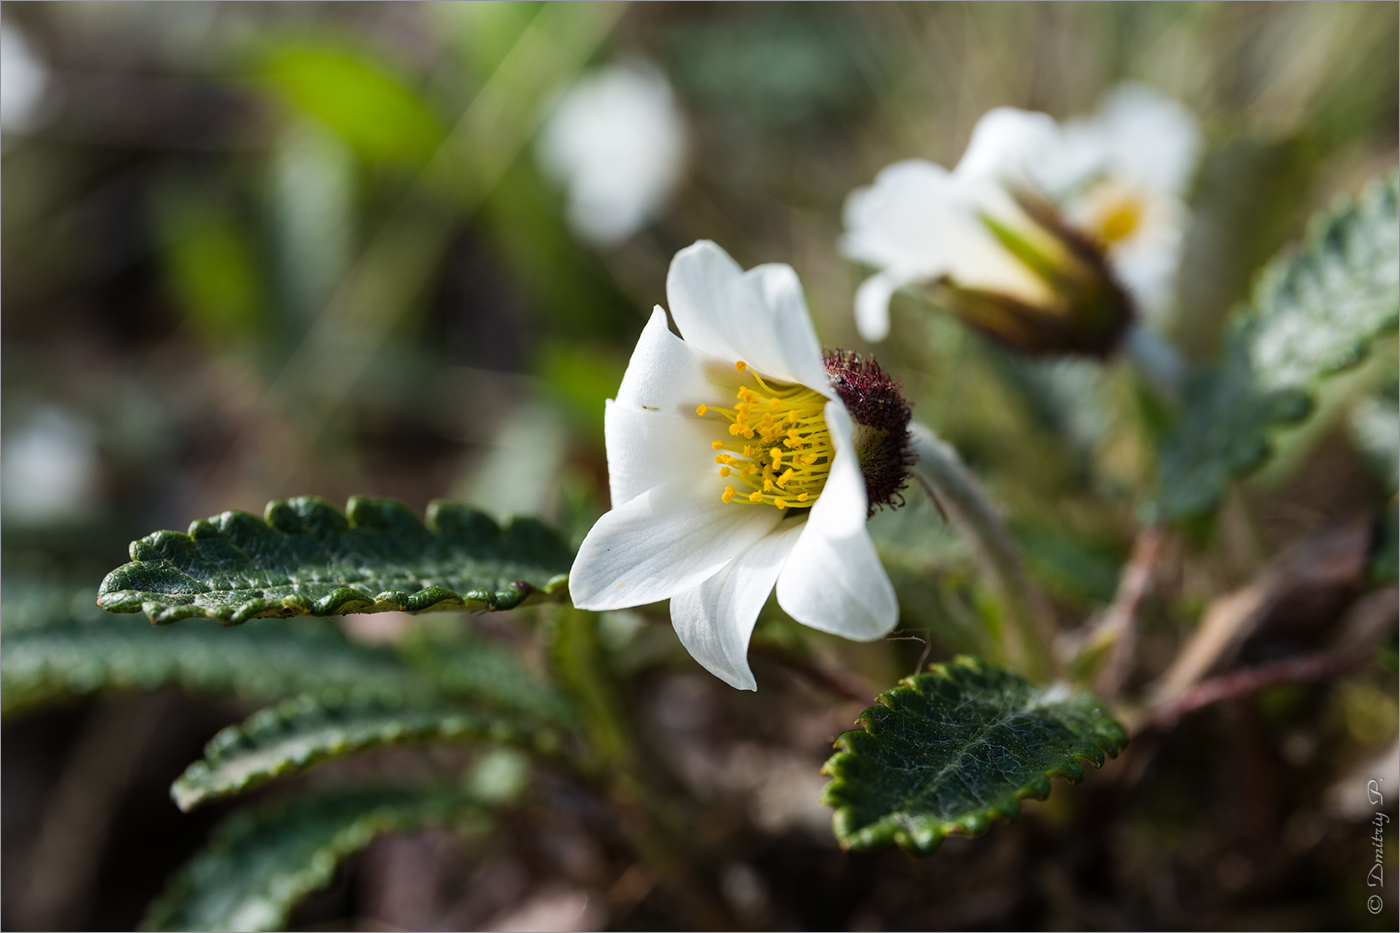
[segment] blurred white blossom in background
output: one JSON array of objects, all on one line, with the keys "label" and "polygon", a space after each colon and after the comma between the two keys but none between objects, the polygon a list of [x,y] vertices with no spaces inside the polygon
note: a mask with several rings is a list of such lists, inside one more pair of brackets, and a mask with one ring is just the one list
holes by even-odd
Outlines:
[{"label": "blurred white blossom in background", "polygon": [[21,430],[6,434],[0,454],[0,490],[3,494],[3,520],[35,525],[79,519],[98,504],[100,464],[94,427],[57,406],[46,406],[36,411]]},{"label": "blurred white blossom in background", "polygon": [[[857,291],[856,320],[866,339],[882,340],[888,332],[888,304],[894,292],[903,287],[942,279],[959,288],[1005,297],[1023,305],[1048,307],[1065,297],[1057,276],[1072,282],[1086,278],[1074,250],[1053,228],[1060,223],[1099,246],[1113,275],[1149,321],[1158,322],[1168,307],[1189,213],[1182,194],[1193,176],[1200,146],[1196,120],[1183,106],[1142,85],[1124,85],[1109,94],[1097,115],[1060,124],[1044,114],[1003,107],[987,112],[974,128],[967,150],[954,171],[917,158],[897,163],[880,172],[873,186],[853,191],[845,204],[842,253],[876,269]],[[1033,215],[1035,203],[1045,203],[1056,216],[1051,220]]]},{"label": "blurred white blossom in background", "polygon": [[49,78],[47,67],[21,32],[7,22],[0,22],[0,131],[21,133],[34,129],[40,121],[41,105]]},{"label": "blurred white blossom in background", "polygon": [[548,116],[540,140],[540,157],[547,171],[568,189],[568,219],[576,234],[594,244],[605,247],[625,240],[662,211],[680,180],[684,165],[686,128],[669,83],[660,71],[645,61],[610,66],[579,79],[560,96]]}]

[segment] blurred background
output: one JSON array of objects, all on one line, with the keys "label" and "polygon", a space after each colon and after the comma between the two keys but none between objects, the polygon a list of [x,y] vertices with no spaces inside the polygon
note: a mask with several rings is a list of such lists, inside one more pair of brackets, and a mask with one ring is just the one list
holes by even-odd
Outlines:
[{"label": "blurred background", "polygon": [[[420,511],[434,498],[464,499],[494,514],[542,514],[578,540],[607,505],[601,416],[652,306],[665,303],[665,273],[673,252],[702,237],[717,241],[743,265],[786,261],[799,271],[823,343],[861,349],[850,308],[862,272],[836,252],[844,197],[898,158],[955,164],[979,115],[997,104],[1044,110],[1060,119],[1090,112],[1119,81],[1140,80],[1181,101],[1199,117],[1205,140],[1171,338],[1195,361],[1217,349],[1222,319],[1265,259],[1300,232],[1306,216],[1397,162],[1397,6],[1372,3],[721,4],[3,3],[0,218],[3,553],[7,601],[16,575],[97,583],[137,536],[237,507],[260,514],[269,499],[314,493],[341,505],[350,494],[396,496]],[[223,810],[182,817],[164,795],[169,781],[240,706],[159,694],[98,704],[86,700],[6,721],[3,737],[3,925],[7,928],[128,928]],[[1040,581],[1073,612],[1109,600],[1132,539],[1134,498],[1151,469],[1141,432],[1118,426],[1113,399],[1131,397],[1120,368],[1079,376],[1117,389],[1075,396],[1073,373],[1053,382],[947,320],[896,303],[894,340],[877,350],[915,402],[915,415],[957,444],[1013,518]],[[935,864],[908,862],[909,883],[872,908],[859,898],[768,915],[774,925],[865,928],[1000,925],[1353,925],[1368,921],[1327,882],[1281,917],[1244,866],[1143,897],[1139,913],[1081,914],[1062,863],[1047,856],[1036,912],[1004,914],[934,884]],[[414,857],[525,895],[545,855],[514,855],[519,871],[451,861],[433,836],[376,844],[306,913],[305,924],[362,916],[365,929],[486,924],[510,904],[414,893]],[[1297,492],[1258,518],[1258,537],[1209,572],[1244,579],[1251,555],[1272,554],[1382,489],[1336,417],[1302,432],[1262,483]],[[1017,852],[1045,849],[1032,831],[972,850],[956,840],[939,859],[973,859],[984,890],[1004,889]],[[1359,698],[1357,749],[1394,733],[1393,701]],[[89,793],[114,728],[141,752]],[[836,851],[827,834],[806,882],[764,869],[765,885],[813,886]],[[914,567],[942,566],[938,540],[908,559]],[[731,885],[785,904],[741,869]],[[713,684],[669,688],[676,710]],[[842,868],[873,884],[873,859],[853,858]],[[946,647],[959,649],[956,612],[943,620]],[[880,533],[897,541],[910,508]]]}]

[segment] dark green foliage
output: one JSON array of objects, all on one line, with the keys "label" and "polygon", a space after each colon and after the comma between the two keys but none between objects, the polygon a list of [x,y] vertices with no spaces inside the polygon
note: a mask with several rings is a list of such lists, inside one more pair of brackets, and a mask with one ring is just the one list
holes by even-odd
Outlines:
[{"label": "dark green foliage", "polygon": [[1249,305],[1236,311],[1221,362],[1188,380],[1183,418],[1163,436],[1160,451],[1160,490],[1152,511],[1170,521],[1210,512],[1231,481],[1256,469],[1269,458],[1271,432],[1308,416],[1320,381],[1361,361],[1377,338],[1394,335],[1400,310],[1400,220],[1397,214],[1397,176],[1393,172],[1372,182],[1356,201],[1343,204],[1314,219],[1302,246],[1286,251],[1267,266],[1257,282]]},{"label": "dark green foliage", "polygon": [[347,790],[307,796],[234,815],[217,829],[210,844],[177,874],[163,895],[152,905],[142,925],[147,930],[273,930],[285,927],[289,912],[301,898],[330,882],[337,864],[382,834],[459,822],[473,812],[470,802],[455,794],[380,788]]},{"label": "dark green foliage", "polygon": [[410,685],[411,676],[392,652],[349,643],[335,627],[326,624],[258,625],[230,631],[205,623],[160,632],[138,618],[115,618],[92,609],[98,620],[63,617],[43,627],[6,628],[0,662],[0,707],[6,715],[26,708],[100,690],[153,690],[173,685],[198,693],[231,693],[249,699],[267,701],[302,692],[336,688],[349,692],[381,693],[402,691]]},{"label": "dark green foliage", "polygon": [[314,496],[269,503],[263,519],[234,510],[191,525],[188,535],[162,530],[131,544],[132,562],[108,574],[99,593],[98,604],[111,612],[146,612],[157,625],[194,617],[211,617],[232,626],[254,618],[398,610],[411,612],[463,608],[498,610],[514,608],[534,594],[553,595],[563,591],[573,555],[552,530],[532,519],[520,519],[501,527],[479,511],[457,504],[432,503],[425,522],[399,501],[353,497],[344,513]]},{"label": "dark green foliage", "polygon": [[423,705],[382,698],[347,698],[344,694],[328,693],[321,696],[301,696],[258,712],[242,723],[224,729],[207,744],[204,759],[191,765],[172,785],[171,794],[183,811],[215,798],[243,792],[281,775],[300,772],[324,761],[391,744],[434,741],[510,743],[547,755],[560,749],[560,736],[552,729],[524,727],[465,710],[436,705]]},{"label": "dark green foliage", "polygon": [[1038,689],[1014,674],[964,656],[911,678],[876,698],[881,705],[866,710],[857,720],[865,730],[846,732],[835,741],[839,750],[822,769],[834,779],[823,791],[822,802],[835,808],[833,828],[844,849],[876,850],[894,843],[915,854],[930,854],[948,833],[981,834],[994,818],[1015,819],[1022,798],[1044,799],[1050,792],[1052,775],[1078,783],[1084,774],[1076,759],[1087,759],[1099,766],[1126,746],[1126,734],[1097,698],[1061,685]]},{"label": "dark green foliage", "polygon": [[528,671],[517,656],[503,646],[479,638],[439,637],[419,631],[408,638],[401,649],[402,657],[419,679],[431,683],[434,690],[446,695],[477,701],[503,713],[518,714],[526,719],[568,727],[574,725],[575,717],[567,699],[554,685],[540,680]]}]

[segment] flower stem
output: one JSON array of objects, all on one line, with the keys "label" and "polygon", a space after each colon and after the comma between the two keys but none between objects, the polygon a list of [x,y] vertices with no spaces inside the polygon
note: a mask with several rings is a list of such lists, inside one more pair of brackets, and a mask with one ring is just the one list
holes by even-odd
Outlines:
[{"label": "flower stem", "polygon": [[1003,628],[1004,647],[1008,662],[1034,680],[1043,681],[1049,678],[1053,655],[1050,649],[1050,629],[1044,599],[1025,574],[1018,547],[983,490],[953,448],[920,423],[910,425],[912,448],[918,458],[913,468],[915,478],[971,543],[975,556],[1000,597],[1012,625]]},{"label": "flower stem", "polygon": [[1175,347],[1140,321],[1134,321],[1122,339],[1122,350],[1138,371],[1156,390],[1168,399],[1176,400],[1180,398],[1185,377],[1186,365]]},{"label": "flower stem", "polygon": [[678,786],[658,786],[658,775],[665,775],[662,767],[643,752],[632,721],[616,691],[598,635],[598,616],[566,605],[559,610],[554,641],[554,659],[561,683],[577,703],[595,757],[590,770],[593,784],[607,796],[626,839],[669,889],[681,900],[699,929],[738,929],[738,923],[691,843],[695,835],[679,824],[668,805],[682,795]]}]

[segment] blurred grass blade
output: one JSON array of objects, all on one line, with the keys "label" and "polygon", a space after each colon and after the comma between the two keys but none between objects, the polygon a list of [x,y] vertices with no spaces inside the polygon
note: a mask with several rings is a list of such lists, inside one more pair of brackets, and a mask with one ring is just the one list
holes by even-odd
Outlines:
[{"label": "blurred grass blade", "polygon": [[1236,311],[1223,359],[1216,367],[1197,374],[1188,384],[1184,413],[1179,423],[1163,437],[1160,449],[1160,489],[1153,510],[1162,518],[1174,520],[1207,513],[1215,507],[1230,482],[1261,466],[1270,456],[1270,436],[1277,428],[1306,418],[1322,380],[1359,363],[1378,339],[1394,337],[1400,313],[1400,216],[1397,212],[1397,174],[1392,172],[1371,182],[1357,199],[1334,207],[1314,220],[1302,245],[1275,258],[1261,275],[1248,306]]},{"label": "blurred grass blade", "polygon": [[286,927],[292,908],[307,895],[329,883],[339,863],[381,835],[435,825],[458,823],[475,812],[469,800],[454,794],[379,788],[330,792],[306,796],[235,814],[216,829],[210,844],[177,874],[161,897],[151,905],[141,927],[148,930],[278,930]]},{"label": "blurred grass blade", "polygon": [[415,742],[484,742],[510,744],[545,755],[554,755],[561,745],[560,735],[547,728],[530,729],[468,711],[436,705],[423,706],[381,698],[345,698],[343,694],[305,695],[262,710],[240,724],[223,729],[207,745],[204,758],[190,765],[171,787],[172,798],[185,812],[209,800],[244,792],[277,777],[299,773],[325,761],[392,744]]},{"label": "blurred grass blade", "polygon": [[399,501],[352,497],[345,513],[313,496],[269,503],[263,518],[235,511],[192,523],[188,534],[162,530],[131,544],[132,562],[111,572],[102,583],[97,604],[112,612],[145,611],[157,625],[204,615],[233,626],[260,617],[460,608],[510,609],[534,595],[562,595],[573,556],[555,532],[533,519],[520,519],[501,527],[486,515],[461,505],[437,502],[429,507],[426,523]]},{"label": "blurred grass blade", "polygon": [[1078,783],[1084,771],[1075,759],[1087,759],[1099,766],[1126,746],[1126,734],[1097,698],[1061,685],[1038,689],[1015,675],[964,656],[903,681],[876,699],[883,705],[868,708],[858,720],[864,730],[844,733],[835,743],[839,750],[822,769],[834,779],[823,791],[822,802],[835,808],[833,829],[843,849],[874,850],[894,844],[921,856],[934,851],[948,833],[980,834],[989,828],[990,819],[1016,819],[1022,798],[1046,798],[1054,775]]}]

